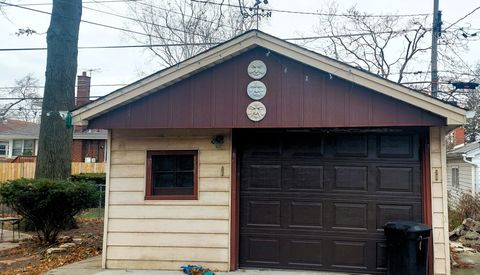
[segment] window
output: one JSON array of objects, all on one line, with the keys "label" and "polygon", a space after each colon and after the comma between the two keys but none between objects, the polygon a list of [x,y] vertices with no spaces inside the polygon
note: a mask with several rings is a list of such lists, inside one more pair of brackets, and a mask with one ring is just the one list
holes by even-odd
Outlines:
[{"label": "window", "polygon": [[8,144],[6,143],[0,143],[0,156],[6,156],[7,152]]},{"label": "window", "polygon": [[34,151],[34,140],[13,140],[12,156],[30,155],[33,155]]},{"label": "window", "polygon": [[197,169],[198,171],[197,158],[198,155],[197,151],[180,151],[147,151],[147,168],[146,199],[197,199]]},{"label": "window", "polygon": [[457,167],[453,167],[452,170],[452,186],[455,187],[459,187],[459,168]]}]

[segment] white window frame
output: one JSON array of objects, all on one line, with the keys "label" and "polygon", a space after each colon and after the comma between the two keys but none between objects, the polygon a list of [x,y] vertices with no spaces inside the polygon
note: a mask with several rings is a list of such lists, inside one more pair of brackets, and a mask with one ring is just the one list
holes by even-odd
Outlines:
[{"label": "white window frame", "polygon": [[452,166],[451,169],[451,181],[452,187],[453,187],[457,188],[460,187],[459,172],[459,166]]},{"label": "white window frame", "polygon": [[1,145],[5,146],[5,153],[3,154],[0,153],[0,157],[4,157],[8,156],[9,144],[8,142],[0,142],[0,146],[3,146]]},{"label": "white window frame", "polygon": [[[26,149],[30,151],[31,153],[31,155],[35,155],[35,140],[33,139],[17,139],[12,141],[12,157],[21,156],[25,154],[25,151]],[[25,148],[25,143],[29,141],[32,142],[32,147],[30,148]],[[19,148],[15,148],[15,143],[17,142],[21,142],[21,149]],[[21,150],[21,152],[20,154],[16,154],[14,151],[16,150]]]}]

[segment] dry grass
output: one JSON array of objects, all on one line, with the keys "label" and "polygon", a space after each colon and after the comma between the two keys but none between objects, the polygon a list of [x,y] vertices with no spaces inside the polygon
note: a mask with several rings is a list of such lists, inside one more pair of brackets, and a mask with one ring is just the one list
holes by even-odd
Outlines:
[{"label": "dry grass", "polygon": [[462,195],[458,202],[454,204],[450,202],[448,206],[449,224],[449,229],[450,231],[462,224],[463,220],[467,218],[471,218],[475,220],[480,220],[480,195],[473,196],[467,193]]}]

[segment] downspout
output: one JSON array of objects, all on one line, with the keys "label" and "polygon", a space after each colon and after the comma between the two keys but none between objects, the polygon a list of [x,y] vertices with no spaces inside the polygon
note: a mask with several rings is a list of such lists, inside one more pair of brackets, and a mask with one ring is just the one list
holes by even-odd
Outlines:
[{"label": "downspout", "polygon": [[478,165],[472,162],[473,161],[468,161],[466,157],[466,154],[462,154],[463,160],[463,161],[472,165],[474,169],[474,170],[472,174],[472,195],[475,196],[476,192],[476,176],[477,172],[476,170],[478,169]]}]

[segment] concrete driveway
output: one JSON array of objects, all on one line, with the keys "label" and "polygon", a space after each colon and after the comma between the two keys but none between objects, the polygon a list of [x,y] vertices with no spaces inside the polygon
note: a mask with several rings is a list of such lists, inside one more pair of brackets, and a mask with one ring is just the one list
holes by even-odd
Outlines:
[{"label": "concrete driveway", "polygon": [[[50,275],[69,275],[73,274],[82,275],[124,275],[151,275],[155,274],[170,275],[180,275],[185,273],[178,271],[143,270],[103,270],[101,267],[101,256],[98,256],[87,259],[83,261],[64,266],[50,271],[45,274]],[[239,270],[232,272],[218,272],[214,274],[223,275],[237,274],[248,275],[256,275],[254,274],[263,275],[302,275],[338,275],[343,273],[314,272],[304,271],[292,271],[270,270],[252,270]]]}]

